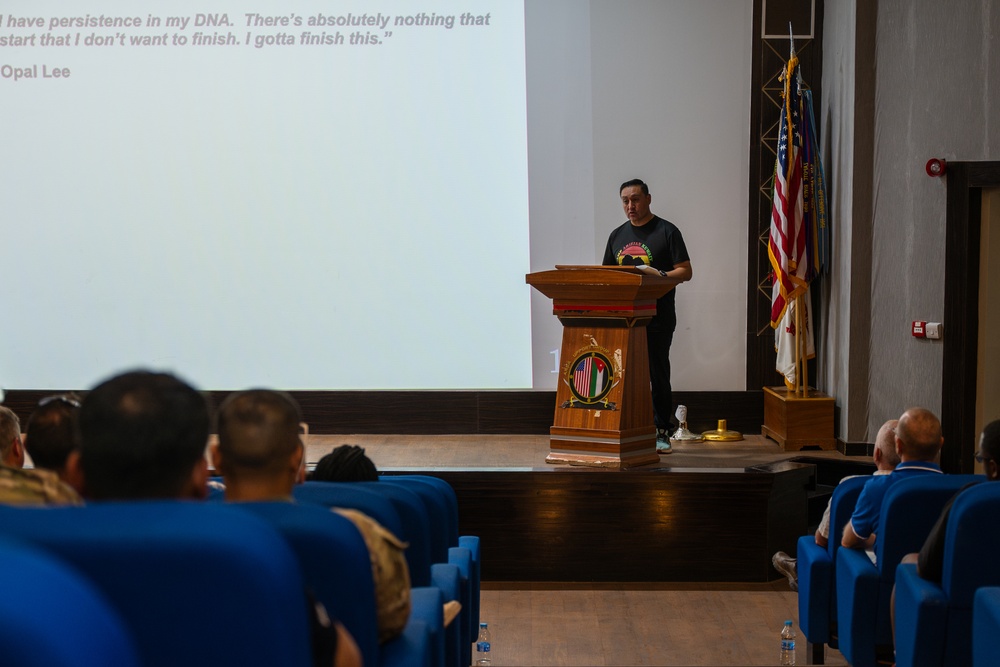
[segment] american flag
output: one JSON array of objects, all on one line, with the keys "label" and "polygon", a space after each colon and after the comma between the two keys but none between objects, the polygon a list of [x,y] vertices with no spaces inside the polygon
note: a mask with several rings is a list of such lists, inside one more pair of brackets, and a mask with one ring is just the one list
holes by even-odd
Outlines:
[{"label": "american flag", "polygon": [[805,356],[810,359],[814,354],[809,284],[819,271],[817,216],[825,214],[825,196],[811,110],[804,105],[801,76],[793,45],[783,76],[783,106],[779,128],[768,252],[774,278],[772,292],[771,326],[775,328],[776,367],[791,388],[796,383],[795,310],[800,307],[804,310],[801,321],[805,323]]},{"label": "american flag", "polygon": [[606,365],[601,359],[589,356],[578,363],[574,371],[573,385],[579,395],[588,398],[592,398],[599,395],[604,386],[606,378]]},{"label": "american flag", "polygon": [[789,302],[804,290],[808,283],[809,262],[804,213],[802,109],[798,77],[798,60],[793,51],[784,72],[784,104],[780,121],[775,169],[770,232],[768,248],[770,261],[774,274],[772,297],[771,326],[776,328],[782,320]]}]

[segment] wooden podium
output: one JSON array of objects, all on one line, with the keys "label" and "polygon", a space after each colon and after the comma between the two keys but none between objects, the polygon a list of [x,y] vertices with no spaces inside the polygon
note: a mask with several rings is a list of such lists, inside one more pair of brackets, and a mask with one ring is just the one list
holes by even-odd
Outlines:
[{"label": "wooden podium", "polygon": [[671,290],[679,281],[648,274],[629,266],[558,266],[553,270],[528,274],[525,281],[553,301],[553,312],[563,324],[563,332],[554,422],[550,430],[550,452],[545,462],[623,468],[658,462],[650,383],[645,327],[656,312],[656,300]]}]

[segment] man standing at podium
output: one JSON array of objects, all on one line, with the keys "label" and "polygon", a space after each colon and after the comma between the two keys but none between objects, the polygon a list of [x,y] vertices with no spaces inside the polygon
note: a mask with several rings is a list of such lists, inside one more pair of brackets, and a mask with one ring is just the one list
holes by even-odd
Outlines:
[{"label": "man standing at podium", "polygon": [[[692,269],[688,252],[679,229],[670,222],[655,215],[650,210],[651,197],[647,184],[637,178],[622,184],[620,188],[621,202],[628,221],[611,232],[603,259],[603,265],[635,265],[646,272],[684,282],[692,278]],[[668,453],[672,450],[669,439],[673,413],[669,353],[676,324],[675,291],[671,291],[656,301],[656,314],[646,328],[654,418],[657,434],[657,452]]]}]

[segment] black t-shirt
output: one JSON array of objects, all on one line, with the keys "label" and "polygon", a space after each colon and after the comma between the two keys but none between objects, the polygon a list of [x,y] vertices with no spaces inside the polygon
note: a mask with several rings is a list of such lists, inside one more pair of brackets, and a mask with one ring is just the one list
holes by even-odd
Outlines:
[{"label": "black t-shirt", "polygon": [[[654,215],[652,219],[644,225],[637,227],[627,221],[610,233],[603,260],[603,265],[626,265],[637,266],[645,264],[662,271],[670,271],[678,264],[690,261],[687,249],[679,229],[668,221]],[[657,313],[649,325],[650,330],[673,330],[676,325],[675,300],[675,290],[671,290],[657,301]]]}]

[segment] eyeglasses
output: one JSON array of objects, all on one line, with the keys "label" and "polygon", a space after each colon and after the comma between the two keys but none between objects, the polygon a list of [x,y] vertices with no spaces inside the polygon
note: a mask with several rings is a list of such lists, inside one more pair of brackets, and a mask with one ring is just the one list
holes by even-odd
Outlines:
[{"label": "eyeglasses", "polygon": [[43,407],[54,402],[60,402],[78,409],[82,406],[77,398],[70,395],[61,394],[59,395],[54,395],[42,398],[38,403],[38,407]]}]

